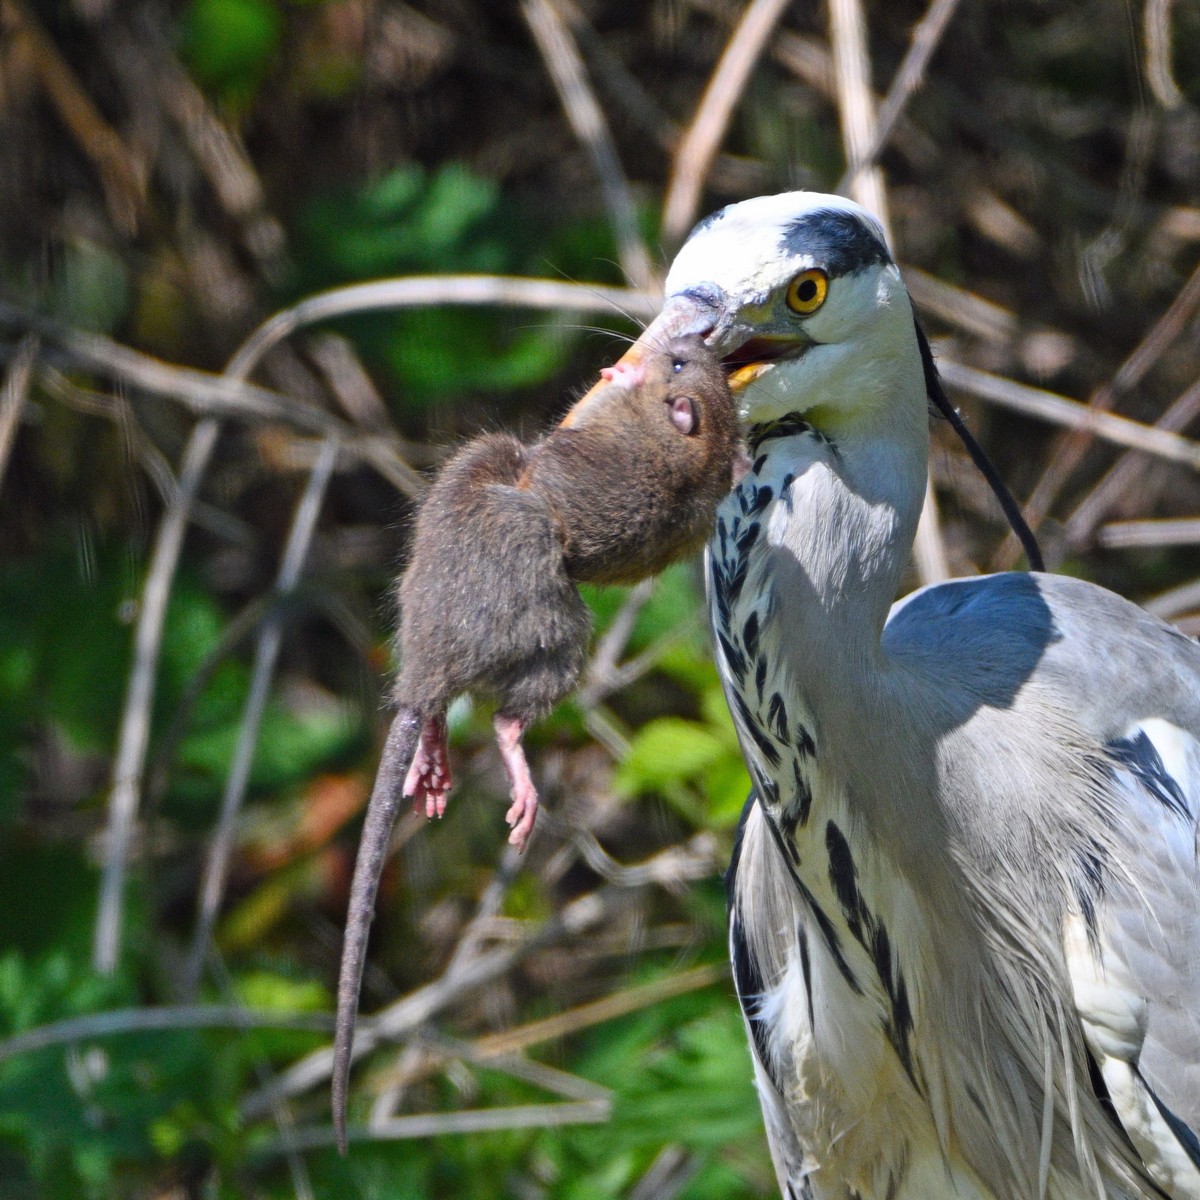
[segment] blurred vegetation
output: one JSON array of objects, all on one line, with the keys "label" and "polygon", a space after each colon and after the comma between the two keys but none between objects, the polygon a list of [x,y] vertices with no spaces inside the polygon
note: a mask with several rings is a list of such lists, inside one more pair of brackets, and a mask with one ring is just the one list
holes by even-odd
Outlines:
[{"label": "blurred vegetation", "polygon": [[[218,372],[261,320],[319,289],[387,276],[480,271],[619,285],[618,247],[588,155],[575,138],[519,7],[472,0],[0,0],[0,367],[15,378],[23,353],[37,352],[14,441],[0,461],[0,1040],[71,1018],[189,1003],[276,1018],[275,1028],[189,1026],[108,1033],[86,1022],[70,1040],[0,1056],[0,1199],[362,1196],[726,1200],[775,1194],[739,1017],[725,976],[720,874],[747,784],[708,648],[697,569],[672,569],[649,594],[588,588],[601,642],[610,633],[620,663],[530,735],[547,809],[529,855],[498,870],[506,799],[486,714],[460,704],[451,714],[458,785],[443,823],[402,822],[380,902],[362,1008],[369,1014],[439,979],[461,948],[514,949],[513,962],[368,1056],[355,1073],[351,1120],[431,1114],[436,1134],[356,1144],[344,1161],[329,1146],[326,1077],[268,1104],[269,1087],[329,1039],[312,1017],[330,1014],[354,844],[383,728],[392,575],[402,559],[411,500],[359,458],[339,460],[299,588],[271,602],[271,580],[315,451],[311,432],[257,416],[226,422],[170,593],[117,969],[97,973],[92,950],[111,775],[150,552],[194,418],[178,397],[82,362],[63,330],[98,333],[163,362]],[[1198,324],[1185,288],[1200,246],[1200,9],[1178,4],[1156,58],[1146,6],[1109,0],[1085,8],[1042,0],[963,0],[882,157],[899,251],[940,355],[1155,423],[1197,383]],[[500,425],[530,434],[554,417],[635,329],[617,312],[596,333],[576,314],[442,306],[343,318],[293,338],[269,356],[257,378],[372,435],[388,429],[409,465],[428,468],[461,436]],[[1200,512],[1197,474],[962,399],[973,426],[1021,498],[1046,492],[1041,532],[1053,564],[1147,599],[1197,576],[1195,544],[1118,544],[1105,522]],[[744,7],[740,0],[558,0],[603,105],[654,259],[672,156]],[[835,188],[844,169],[823,6],[794,3],[751,79],[706,181],[705,206],[796,186]],[[285,630],[208,964],[194,998],[184,980],[202,868],[243,721],[256,632],[268,611]],[[938,429],[934,465],[950,566],[961,574],[1006,564],[1003,524],[962,452]],[[876,89],[887,90],[923,4],[866,2]],[[1126,480],[1082,537],[1069,518],[1119,460]],[[604,1121],[554,1126],[519,1109],[572,1102],[598,1104]],[[455,1113],[508,1112],[508,1128],[453,1133]],[[1129,358],[1166,312],[1179,318],[1130,370]],[[1161,610],[1197,629],[1200,595]],[[1195,401],[1173,410],[1176,431],[1194,430]],[[575,934],[553,924],[564,910],[584,915]],[[495,1050],[507,1030],[519,1064]],[[1053,487],[1046,472],[1080,453]]]}]

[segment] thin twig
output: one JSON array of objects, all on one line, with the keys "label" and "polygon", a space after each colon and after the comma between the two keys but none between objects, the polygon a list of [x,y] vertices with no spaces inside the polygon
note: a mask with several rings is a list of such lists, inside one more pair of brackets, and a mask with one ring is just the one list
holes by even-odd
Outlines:
[{"label": "thin twig", "polygon": [[184,452],[174,501],[169,505],[160,524],[142,594],[134,643],[134,660],[130,674],[113,773],[104,846],[104,857],[93,944],[93,966],[98,974],[109,975],[115,970],[120,946],[125,877],[148,745],[156,672],[168,599],[189,517],[205,469],[219,437],[221,425],[215,418],[205,418],[194,427]]},{"label": "thin twig", "polygon": [[703,965],[648,983],[633,986],[543,1019],[477,1039],[475,1047],[481,1057],[510,1054],[576,1034],[583,1030],[658,1004],[670,998],[728,981],[730,967],[725,963]]},{"label": "thin twig", "polygon": [[902,271],[905,282],[914,301],[921,309],[934,315],[951,327],[996,344],[1008,344],[1018,335],[1021,326],[1013,312],[975,293],[942,280],[911,264],[903,264]]},{"label": "thin twig", "polygon": [[629,888],[634,888],[657,884],[669,892],[680,893],[685,883],[693,882],[710,874],[716,859],[716,844],[712,835],[705,833],[695,835],[687,842],[664,851],[647,862],[630,866],[619,863],[606,852],[589,829],[576,830],[573,840],[581,856],[591,869],[608,882]]},{"label": "thin twig", "polygon": [[[841,127],[844,154],[848,167],[866,159],[875,137],[875,116],[865,18],[860,0],[829,0],[831,54],[834,68],[835,95]],[[890,239],[890,218],[882,172],[876,165],[854,172],[850,192],[852,198],[877,215]]]},{"label": "thin twig", "polygon": [[617,243],[620,262],[626,278],[631,285],[641,289],[652,289],[656,287],[655,275],[647,248],[639,230],[637,210],[631,189],[622,169],[614,141],[600,106],[591,88],[579,50],[568,28],[551,0],[522,0],[521,10],[538,46],[570,124],[589,155],[600,182],[604,201]]},{"label": "thin twig", "polygon": [[99,372],[124,385],[178,400],[197,416],[280,421],[309,433],[337,436],[345,452],[366,462],[405,495],[420,495],[425,487],[422,477],[402,460],[394,436],[362,435],[344,421],[318,407],[282,393],[249,383],[227,373],[218,375],[166,363],[99,335],[79,332],[0,302],[0,323],[33,330],[64,353],[74,365]]},{"label": "thin twig", "polygon": [[[383,1042],[400,1041],[430,1019],[477,988],[501,976],[531,952],[575,936],[597,925],[607,914],[618,891],[610,886],[577,898],[519,942],[487,950],[469,959],[460,967],[407,994],[372,1019],[359,1019],[353,1047],[353,1060],[357,1060]],[[255,1120],[266,1114],[278,1097],[296,1095],[330,1080],[333,1062],[332,1047],[324,1047],[304,1057],[283,1072],[272,1089],[261,1089],[245,1097],[240,1107],[244,1119]]]},{"label": "thin twig", "polygon": [[1200,578],[1161,593],[1143,602],[1143,607],[1152,614],[1164,620],[1171,620],[1200,608]]},{"label": "thin twig", "polygon": [[[627,889],[608,883],[597,890],[576,898],[539,926],[529,930],[518,940],[473,956],[452,971],[448,969],[436,980],[414,990],[372,1018],[360,1019],[354,1043],[354,1056],[356,1060],[383,1042],[400,1041],[449,1006],[481,986],[503,975],[530,953],[577,936],[601,923]],[[274,1091],[261,1090],[246,1097],[241,1106],[242,1116],[249,1121],[268,1113],[275,1097],[296,1095],[329,1080],[332,1068],[332,1048],[324,1047],[302,1058],[281,1075]],[[652,876],[660,859],[668,861],[675,871],[688,869],[680,862],[679,847],[670,847],[639,866]],[[711,845],[702,852],[711,854]],[[706,860],[711,871],[711,856]]]},{"label": "thin twig", "polygon": [[5,40],[25,42],[35,72],[47,97],[81,153],[90,160],[101,182],[109,215],[117,226],[127,235],[135,232],[145,207],[146,193],[146,170],[97,107],[51,39],[22,0],[1,0],[0,9]]},{"label": "thin twig", "polygon": [[0,392],[0,486],[5,475],[12,448],[27,399],[34,365],[40,348],[40,338],[30,333],[22,339],[9,364]]},{"label": "thin twig", "polygon": [[704,1165],[704,1160],[699,1154],[675,1142],[663,1147],[647,1170],[628,1194],[628,1200],[673,1200],[691,1181]]},{"label": "thin twig", "polygon": [[641,582],[631,589],[609,627],[598,641],[589,663],[585,677],[577,693],[577,702],[584,708],[590,707],[611,689],[611,679],[636,624],[637,618],[653,594],[655,580],[649,579]]},{"label": "thin twig", "polygon": [[1146,78],[1155,97],[1164,108],[1173,109],[1185,103],[1186,99],[1174,80],[1171,63],[1172,46],[1170,17],[1173,0],[1146,0],[1144,7],[1145,64]]},{"label": "thin twig", "polygon": [[[537,1129],[584,1123],[604,1123],[611,1118],[611,1102],[590,1100],[549,1104],[536,1104],[461,1110],[455,1112],[414,1114],[349,1129],[348,1141],[354,1143],[371,1143],[527,1128]],[[335,1133],[331,1125],[298,1128],[290,1134],[287,1144],[298,1149],[320,1149],[336,1145]],[[281,1139],[272,1139],[252,1148],[254,1154],[278,1154],[285,1148]]]},{"label": "thin twig", "polygon": [[[202,874],[196,924],[184,973],[183,996],[188,1000],[196,994],[210,938],[222,900],[235,837],[237,819],[243,803],[283,633],[282,613],[277,603],[265,619],[259,633],[248,692],[239,729],[239,735],[227,777],[220,812]],[[324,440],[293,519],[274,589],[277,600],[282,600],[296,588],[316,527],[316,523],[338,456],[338,443],[334,437]]]},{"label": "thin twig", "polygon": [[165,504],[169,503],[176,493],[177,485],[170,463],[158,447],[140,427],[128,401],[122,394],[113,395],[81,387],[56,368],[43,364],[38,369],[39,383],[48,396],[77,411],[102,416],[117,426],[132,458],[136,459],[151,481]]},{"label": "thin twig", "polygon": [[318,293],[266,320],[247,340],[238,354],[257,362],[273,346],[302,327],[341,316],[397,308],[445,305],[519,307],[625,317],[632,320],[651,320],[661,308],[661,295],[651,295],[635,289],[546,279],[488,275],[451,275],[396,278],[345,286]]},{"label": "thin twig", "polygon": [[676,149],[664,203],[661,231],[662,242],[669,248],[679,244],[696,218],[705,181],[734,110],[742,96],[751,73],[765,49],[767,41],[787,7],[788,0],[751,0],[726,46],[705,90],[692,121]]}]

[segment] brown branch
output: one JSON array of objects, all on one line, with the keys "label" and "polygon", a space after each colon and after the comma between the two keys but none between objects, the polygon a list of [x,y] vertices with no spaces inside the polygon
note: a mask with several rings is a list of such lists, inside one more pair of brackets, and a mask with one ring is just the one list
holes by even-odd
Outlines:
[{"label": "brown branch", "polygon": [[1200,443],[1174,433],[1091,407],[1051,392],[962,365],[942,358],[937,365],[947,385],[1027,416],[1071,429],[1086,430],[1090,436],[1200,470]]}]

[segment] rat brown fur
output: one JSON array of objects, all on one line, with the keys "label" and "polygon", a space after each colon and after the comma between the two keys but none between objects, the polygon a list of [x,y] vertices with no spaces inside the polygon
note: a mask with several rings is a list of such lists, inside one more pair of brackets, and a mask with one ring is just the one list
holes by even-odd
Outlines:
[{"label": "rat brown fur", "polygon": [[409,565],[400,583],[399,673],[393,692],[398,709],[387,738],[363,828],[351,892],[339,985],[334,1057],[334,1119],[340,1149],[345,1150],[345,1107],[354,1023],[371,915],[392,826],[403,796],[431,817],[443,814],[450,785],[444,712],[462,692],[489,695],[499,701],[493,724],[511,787],[510,842],[523,848],[535,821],[537,798],[520,743],[523,731],[575,687],[585,662],[591,621],[576,582],[631,582],[647,577],[700,546],[710,529],[718,502],[730,490],[738,442],[736,415],[721,366],[699,337],[692,336],[602,370],[602,379],[543,440],[528,448],[509,434],[484,434],[455,454],[435,480],[417,515]]}]

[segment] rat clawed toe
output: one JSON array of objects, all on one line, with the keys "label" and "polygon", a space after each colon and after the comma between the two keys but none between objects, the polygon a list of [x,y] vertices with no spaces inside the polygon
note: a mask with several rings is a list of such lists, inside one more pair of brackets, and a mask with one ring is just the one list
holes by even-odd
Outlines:
[{"label": "rat clawed toe", "polygon": [[419,742],[403,786],[402,794],[413,801],[413,812],[419,814],[423,808],[427,818],[442,817],[446,809],[451,784],[446,727],[443,716],[426,719],[422,726]]}]

